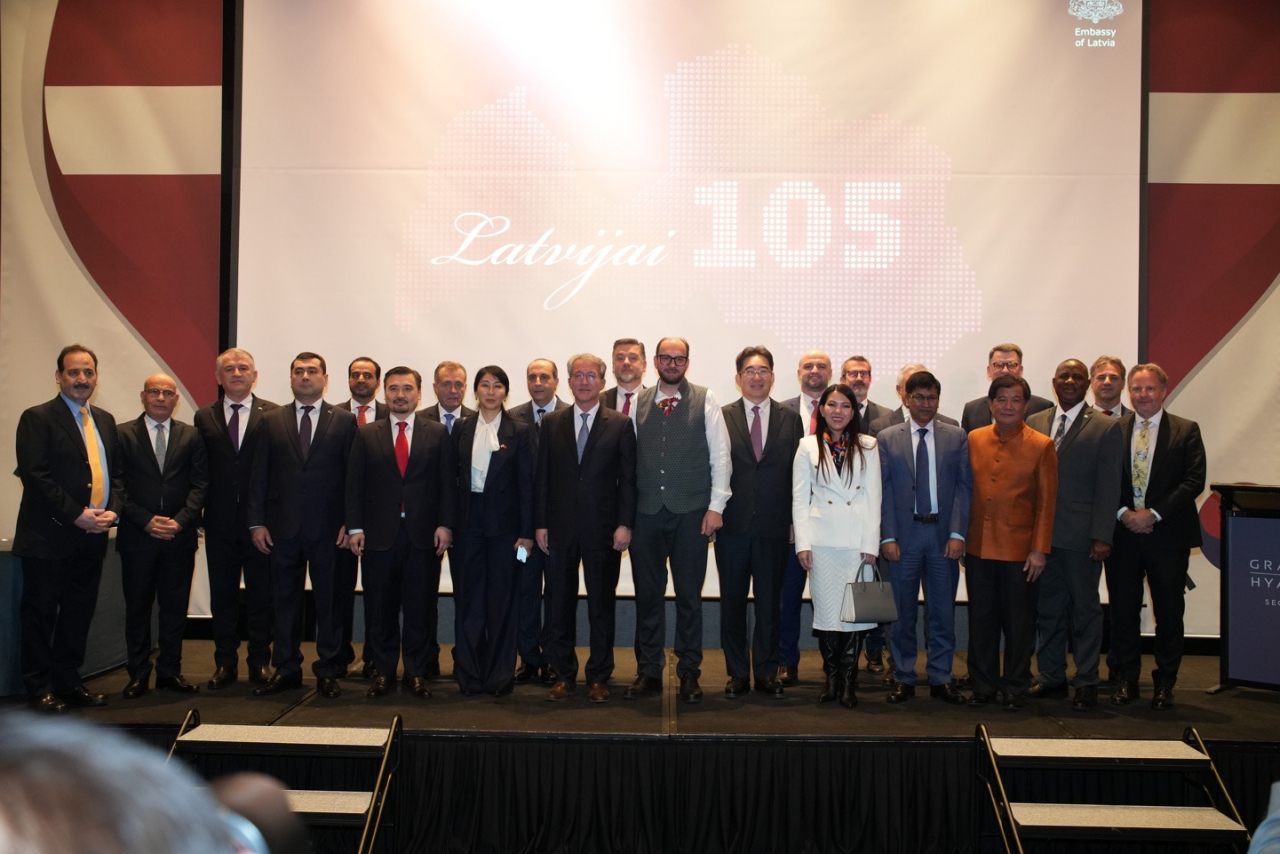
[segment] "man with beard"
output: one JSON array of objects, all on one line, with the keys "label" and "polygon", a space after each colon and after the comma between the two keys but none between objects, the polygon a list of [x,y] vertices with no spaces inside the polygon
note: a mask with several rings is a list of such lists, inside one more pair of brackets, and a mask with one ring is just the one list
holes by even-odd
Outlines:
[{"label": "man with beard", "polygon": [[689,345],[685,339],[668,337],[660,341],[655,354],[659,378],[658,386],[641,391],[636,415],[638,512],[630,550],[635,587],[637,676],[624,695],[630,699],[661,691],[664,662],[665,602],[668,558],[676,596],[675,651],[679,660],[680,700],[691,704],[701,701],[702,599],[709,539],[723,524],[722,514],[730,495],[729,441],[719,403],[709,389],[688,383]]},{"label": "man with beard", "polygon": [[614,342],[612,355],[613,363],[613,372],[617,385],[602,392],[601,403],[606,407],[621,412],[634,420],[635,416],[635,407],[639,393],[643,389],[642,380],[647,367],[646,354],[643,343],[634,338],[621,338]]}]

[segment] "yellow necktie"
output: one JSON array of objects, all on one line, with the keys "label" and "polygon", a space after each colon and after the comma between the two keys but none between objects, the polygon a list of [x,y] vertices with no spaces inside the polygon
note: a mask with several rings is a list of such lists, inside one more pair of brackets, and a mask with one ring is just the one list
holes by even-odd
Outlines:
[{"label": "yellow necktie", "polygon": [[1135,447],[1132,464],[1132,481],[1134,493],[1134,503],[1135,509],[1145,509],[1145,495],[1149,473],[1149,461],[1150,421],[1143,419]]},{"label": "yellow necktie", "polygon": [[105,482],[102,469],[96,432],[93,419],[89,408],[81,406],[80,410],[85,442],[92,478],[90,507],[100,508],[104,505],[105,491]]}]

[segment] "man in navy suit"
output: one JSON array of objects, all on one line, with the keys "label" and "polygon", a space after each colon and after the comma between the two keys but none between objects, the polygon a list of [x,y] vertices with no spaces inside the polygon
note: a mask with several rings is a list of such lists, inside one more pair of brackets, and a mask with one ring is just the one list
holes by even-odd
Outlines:
[{"label": "man in navy suit", "polygon": [[1202,544],[1196,500],[1206,486],[1206,453],[1198,424],[1163,410],[1169,377],[1157,364],[1139,364],[1131,370],[1127,384],[1133,412],[1121,419],[1127,453],[1121,469],[1122,485],[1112,556],[1115,586],[1110,589],[1112,641],[1119,668],[1113,704],[1126,705],[1139,697],[1138,680],[1141,663],[1140,624],[1144,577],[1149,586],[1155,626],[1155,657],[1153,710],[1167,710],[1173,707],[1173,690],[1179,671],[1184,645],[1184,589],[1188,584],[1189,550]]},{"label": "man in navy suit", "polygon": [[145,414],[119,429],[125,499],[116,545],[121,556],[123,589],[126,607],[125,635],[129,681],[122,695],[132,700],[148,692],[151,666],[153,604],[159,603],[159,656],[156,662],[156,688],[183,693],[197,693],[198,687],[186,681],[181,673],[181,651],[197,547],[197,532],[208,484],[205,447],[195,427],[171,418],[181,399],[175,381],[166,374],[155,374],[145,381],[141,396]]},{"label": "man in navy suit", "polygon": [[335,548],[348,545],[344,517],[346,465],[356,430],[355,416],[322,400],[328,381],[324,358],[314,353],[302,352],[291,362],[290,379],[294,402],[271,411],[264,419],[266,434],[255,454],[248,516],[252,539],[259,551],[269,555],[274,605],[274,675],[252,693],[267,695],[302,686],[302,618],[305,581],[310,572],[316,615],[316,660],[312,665],[322,697],[339,696],[341,623],[334,574]]},{"label": "man in navy suit", "polygon": [[[451,543],[455,516],[457,465],[455,447],[444,427],[416,411],[420,398],[421,376],[416,370],[401,366],[387,371],[385,391],[390,417],[360,426],[350,453],[346,484],[346,514],[351,550],[363,560],[367,638],[365,645],[377,670],[366,696],[371,699],[384,697],[392,690],[403,643],[404,685],[414,697],[430,699],[428,641],[435,636],[441,557]],[[403,635],[400,626],[400,612],[404,614]]]},{"label": "man in navy suit", "polygon": [[547,560],[547,595],[550,603],[548,666],[559,676],[546,697],[553,701],[565,700],[575,692],[578,667],[575,645],[579,563],[582,569],[587,591],[590,653],[585,670],[590,702],[603,703],[610,699],[608,683],[614,669],[615,601],[619,570],[618,555],[629,547],[636,511],[636,438],[630,417],[604,406],[600,393],[605,381],[605,362],[590,353],[572,356],[567,364],[574,405],[548,414],[541,424],[534,491],[535,540]]},{"label": "man in navy suit", "polygon": [[107,697],[86,692],[78,672],[83,663],[89,626],[96,605],[108,530],[115,524],[122,506],[120,456],[115,421],[111,414],[88,403],[98,381],[96,354],[84,346],[73,343],[60,351],[55,376],[60,392],[51,400],[22,412],[16,434],[17,473],[23,485],[12,554],[21,559],[24,583],[21,608],[23,680],[34,710],[58,714],[70,706],[102,706]]},{"label": "man in navy suit", "polygon": [[[754,674],[756,692],[780,699],[785,690],[776,677],[779,664],[779,624],[781,593],[791,539],[791,482],[794,457],[805,429],[799,414],[769,398],[774,381],[772,352],[760,345],[742,350],[736,358],[737,382],[743,397],[721,408],[729,436],[731,465],[730,495],[714,545],[721,592],[721,641],[729,678],[724,691],[728,698],[738,698],[750,690],[750,676]],[[754,632],[747,634],[748,590],[754,590]]]},{"label": "man in navy suit", "polygon": [[927,672],[932,696],[954,705],[966,702],[951,680],[955,647],[954,607],[959,575],[958,560],[964,553],[972,486],[967,434],[960,428],[937,419],[941,383],[928,371],[919,371],[907,379],[905,401],[911,420],[885,428],[877,437],[881,459],[882,485],[881,554],[888,563],[899,617],[889,628],[896,680],[887,701],[898,705],[915,696],[917,645],[916,620],[920,587],[923,580],[929,622]]}]

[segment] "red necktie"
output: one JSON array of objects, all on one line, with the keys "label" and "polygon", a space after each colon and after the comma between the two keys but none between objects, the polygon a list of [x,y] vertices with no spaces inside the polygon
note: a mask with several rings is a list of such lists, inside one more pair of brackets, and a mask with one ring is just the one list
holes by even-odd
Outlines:
[{"label": "red necktie", "polygon": [[367,422],[366,417],[366,413],[369,407],[368,405],[361,405],[358,407],[357,418],[357,422],[358,426],[364,426]]},{"label": "red necktie", "polygon": [[625,392],[625,398],[622,410],[622,414],[629,416],[630,410],[631,399],[634,393],[632,392]]},{"label": "red necktie", "polygon": [[811,417],[809,427],[809,434],[811,435],[817,432],[817,423],[818,401],[816,400],[811,401],[812,406],[811,413]]},{"label": "red necktie", "polygon": [[669,416],[675,407],[679,399],[673,397],[669,397],[657,402],[665,416]]},{"label": "red necktie", "polygon": [[1113,410],[1109,409],[1108,410],[1104,410],[1104,414],[1108,416],[1113,416]]},{"label": "red necktie", "polygon": [[400,473],[403,479],[405,474],[409,457],[409,450],[408,441],[406,435],[407,421],[401,421],[397,424],[399,431],[395,440],[395,453]]}]

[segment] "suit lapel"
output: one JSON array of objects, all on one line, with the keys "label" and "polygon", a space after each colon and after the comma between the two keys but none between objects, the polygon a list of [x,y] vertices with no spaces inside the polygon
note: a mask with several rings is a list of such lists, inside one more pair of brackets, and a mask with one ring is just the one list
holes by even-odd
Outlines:
[{"label": "suit lapel", "polygon": [[[150,432],[145,417],[141,416],[131,424],[135,433],[135,438],[139,443],[139,447],[151,453],[145,453],[153,469],[163,478],[164,469],[156,458]],[[166,459],[167,464],[169,450],[172,446],[174,439],[171,418],[167,432]]]},{"label": "suit lapel", "polygon": [[88,458],[87,446],[76,417],[66,405],[62,398],[58,397],[53,402],[53,411],[55,422],[61,426],[71,439],[77,443],[83,459],[87,462]]},{"label": "suit lapel", "polygon": [[1059,453],[1075,440],[1085,427],[1094,414],[1092,407],[1086,406],[1081,411],[1064,437],[1060,448],[1058,449]]}]

